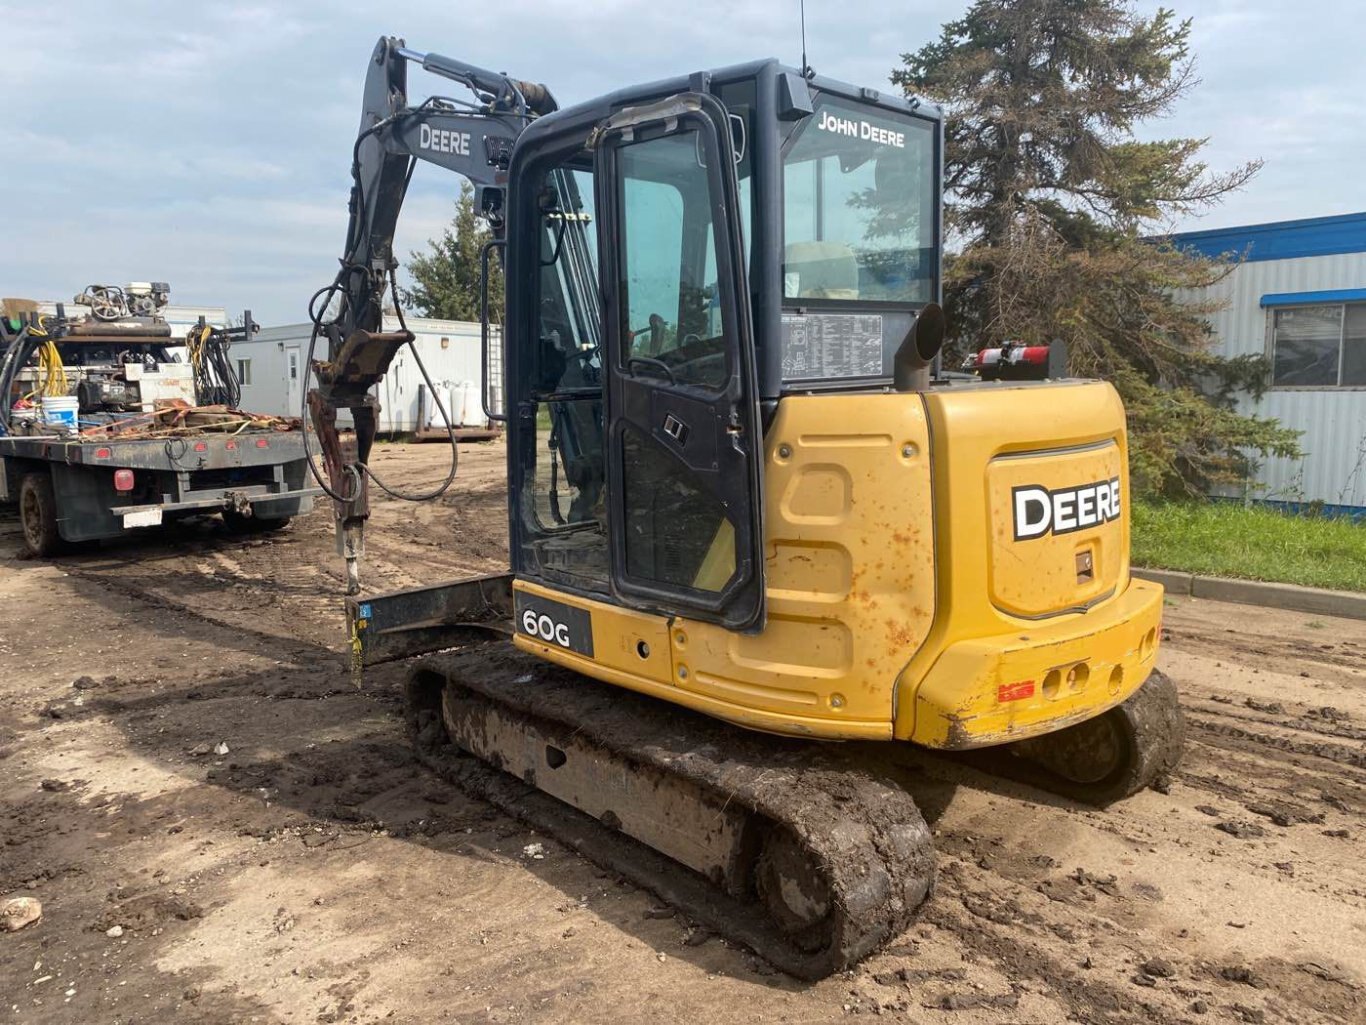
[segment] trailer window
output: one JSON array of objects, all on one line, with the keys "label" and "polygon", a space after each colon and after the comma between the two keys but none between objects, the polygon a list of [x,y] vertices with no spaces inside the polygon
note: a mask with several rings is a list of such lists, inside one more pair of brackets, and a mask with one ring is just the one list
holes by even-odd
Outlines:
[{"label": "trailer window", "polygon": [[237,375],[239,384],[244,385],[249,385],[252,383],[251,378],[251,360],[248,358],[239,358],[237,361]]},{"label": "trailer window", "polygon": [[935,129],[927,120],[825,95],[817,99],[814,114],[800,123],[784,157],[784,298],[919,303],[933,299],[937,271]]},{"label": "trailer window", "polygon": [[1322,388],[1366,386],[1366,303],[1298,305],[1272,311],[1272,382],[1275,387],[1297,387]]}]

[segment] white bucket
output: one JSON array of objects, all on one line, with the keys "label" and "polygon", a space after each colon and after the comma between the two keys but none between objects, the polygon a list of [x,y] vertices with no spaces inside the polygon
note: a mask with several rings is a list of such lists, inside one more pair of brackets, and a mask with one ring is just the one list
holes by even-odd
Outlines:
[{"label": "white bucket", "polygon": [[479,383],[466,381],[462,386],[462,410],[461,419],[462,425],[484,427],[485,423],[482,408],[482,400]]},{"label": "white bucket", "polygon": [[78,426],[77,422],[79,406],[79,402],[77,396],[59,396],[57,397],[43,397],[42,402],[42,416],[45,423],[51,426],[56,426],[74,432]]}]

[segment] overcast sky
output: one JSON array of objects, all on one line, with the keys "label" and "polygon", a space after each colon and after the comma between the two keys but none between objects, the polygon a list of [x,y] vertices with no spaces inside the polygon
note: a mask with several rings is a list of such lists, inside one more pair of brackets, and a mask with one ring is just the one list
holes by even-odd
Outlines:
[{"label": "overcast sky", "polygon": [[[251,309],[267,325],[302,321],[308,295],[334,274],[345,227],[349,164],[367,58],[380,34],[401,35],[413,49],[435,51],[550,85],[563,105],[657,77],[764,56],[798,61],[797,0],[590,0],[409,1],[395,6],[346,0],[281,0],[271,4],[128,0],[116,4],[91,0],[0,0],[5,54],[0,63],[0,239],[0,295],[64,299],[94,281],[168,280],[175,302]],[[1148,134],[1208,136],[1207,160],[1217,169],[1262,156],[1267,166],[1248,188],[1202,218],[1172,227],[1206,227],[1342,213],[1365,208],[1366,120],[1359,111],[1366,88],[1366,34],[1358,2],[1317,0],[1170,0],[1179,15],[1194,17],[1194,47],[1202,83],[1171,118]],[[807,0],[810,61],[817,70],[861,85],[884,86],[901,53],[919,48],[965,8],[966,0],[865,3]],[[459,180],[424,165],[415,177],[399,238],[400,255],[420,246],[446,221]],[[430,80],[418,71],[409,80],[414,95]]]}]

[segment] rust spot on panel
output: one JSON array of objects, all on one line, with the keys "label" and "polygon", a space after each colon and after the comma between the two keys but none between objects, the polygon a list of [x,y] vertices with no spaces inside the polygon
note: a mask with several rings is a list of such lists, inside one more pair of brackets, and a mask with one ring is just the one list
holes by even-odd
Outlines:
[{"label": "rust spot on panel", "polygon": [[906,648],[911,646],[915,640],[913,632],[904,624],[896,620],[889,619],[885,622],[889,643],[895,648]]}]

